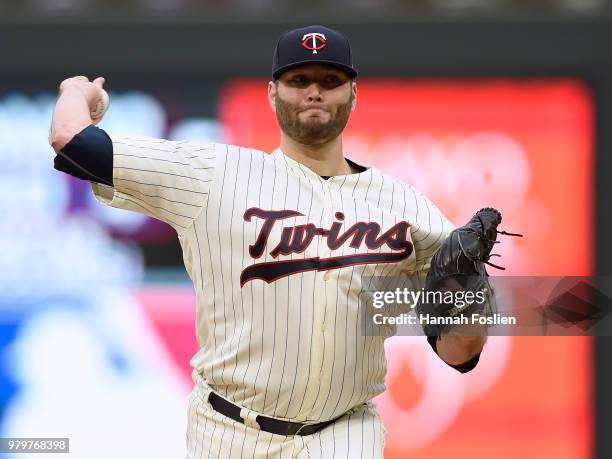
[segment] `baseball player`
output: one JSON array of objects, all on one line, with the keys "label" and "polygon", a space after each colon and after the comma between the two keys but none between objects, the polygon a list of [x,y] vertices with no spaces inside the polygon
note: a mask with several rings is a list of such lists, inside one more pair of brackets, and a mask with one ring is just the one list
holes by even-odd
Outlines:
[{"label": "baseball player", "polygon": [[[89,113],[101,97],[104,78],[71,77],[62,83],[53,116],[50,142],[56,152],[55,168],[92,182],[93,193],[101,203],[150,215],[171,225],[179,236],[186,268],[197,293],[197,337],[201,348],[191,361],[195,386],[188,404],[187,458],[247,457],[290,458],[382,458],[385,432],[372,398],[383,392],[386,363],[382,336],[365,336],[360,327],[365,319],[358,302],[367,277],[376,276],[427,274],[432,256],[455,228],[427,198],[412,187],[373,168],[357,164],[344,156],[342,133],[357,100],[356,74],[348,40],[338,32],[322,26],[311,26],[283,33],[274,51],[268,98],[280,126],[280,147],[271,154],[231,145],[116,136],[97,128]],[[434,350],[447,363],[463,373],[475,367],[486,338],[447,334],[427,337]]]}]

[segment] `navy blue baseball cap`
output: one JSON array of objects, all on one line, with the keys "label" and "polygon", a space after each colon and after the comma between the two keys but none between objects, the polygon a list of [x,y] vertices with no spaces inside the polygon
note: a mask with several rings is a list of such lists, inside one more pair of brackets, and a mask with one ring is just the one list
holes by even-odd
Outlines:
[{"label": "navy blue baseball cap", "polygon": [[274,51],[272,67],[272,78],[276,79],[284,72],[294,67],[305,64],[314,63],[328,64],[343,70],[352,78],[357,77],[357,72],[353,66],[351,50],[348,40],[338,31],[319,25],[315,25],[292,30],[285,33],[279,38]]}]

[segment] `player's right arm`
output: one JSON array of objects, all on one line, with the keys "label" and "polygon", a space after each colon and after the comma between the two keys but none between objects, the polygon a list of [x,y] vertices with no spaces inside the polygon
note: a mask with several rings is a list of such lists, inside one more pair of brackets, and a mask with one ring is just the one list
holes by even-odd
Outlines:
[{"label": "player's right arm", "polygon": [[224,160],[227,149],[226,145],[170,141],[162,139],[117,136],[93,125],[89,109],[97,103],[104,80],[100,78],[90,82],[84,77],[76,77],[63,81],[53,116],[50,138],[50,142],[56,152],[55,168],[79,178],[91,181],[94,194],[98,201],[111,206],[146,214],[171,225],[179,234],[190,228],[207,201],[217,162]]}]

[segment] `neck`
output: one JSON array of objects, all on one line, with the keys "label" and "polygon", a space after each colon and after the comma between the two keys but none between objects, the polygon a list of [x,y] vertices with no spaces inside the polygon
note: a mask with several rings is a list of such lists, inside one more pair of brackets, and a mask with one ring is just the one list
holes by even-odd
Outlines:
[{"label": "neck", "polygon": [[307,145],[297,142],[281,131],[280,147],[284,154],[307,167],[317,174],[323,176],[347,175],[354,172],[345,159],[343,155],[341,135],[337,137],[329,142],[319,145]]}]

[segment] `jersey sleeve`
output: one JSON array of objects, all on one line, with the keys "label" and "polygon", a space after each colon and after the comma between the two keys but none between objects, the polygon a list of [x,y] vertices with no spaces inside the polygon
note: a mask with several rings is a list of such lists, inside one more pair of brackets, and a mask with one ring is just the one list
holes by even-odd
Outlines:
[{"label": "jersey sleeve", "polygon": [[113,148],[111,139],[105,131],[93,125],[90,125],[74,136],[54,158],[54,168],[57,170],[81,179],[106,184],[112,187],[113,159]]},{"label": "jersey sleeve", "polygon": [[407,186],[406,197],[408,201],[407,206],[409,214],[405,216],[411,224],[411,235],[414,246],[416,259],[415,272],[425,274],[429,271],[432,256],[455,228],[455,227],[444,215],[435,204],[419,191],[410,186]]},{"label": "jersey sleeve", "polygon": [[145,214],[169,224],[179,233],[190,227],[207,200],[217,162],[220,158],[220,144],[172,141],[149,138],[117,137],[110,135],[113,146],[113,186],[92,182],[92,190],[97,200],[108,205]]}]

